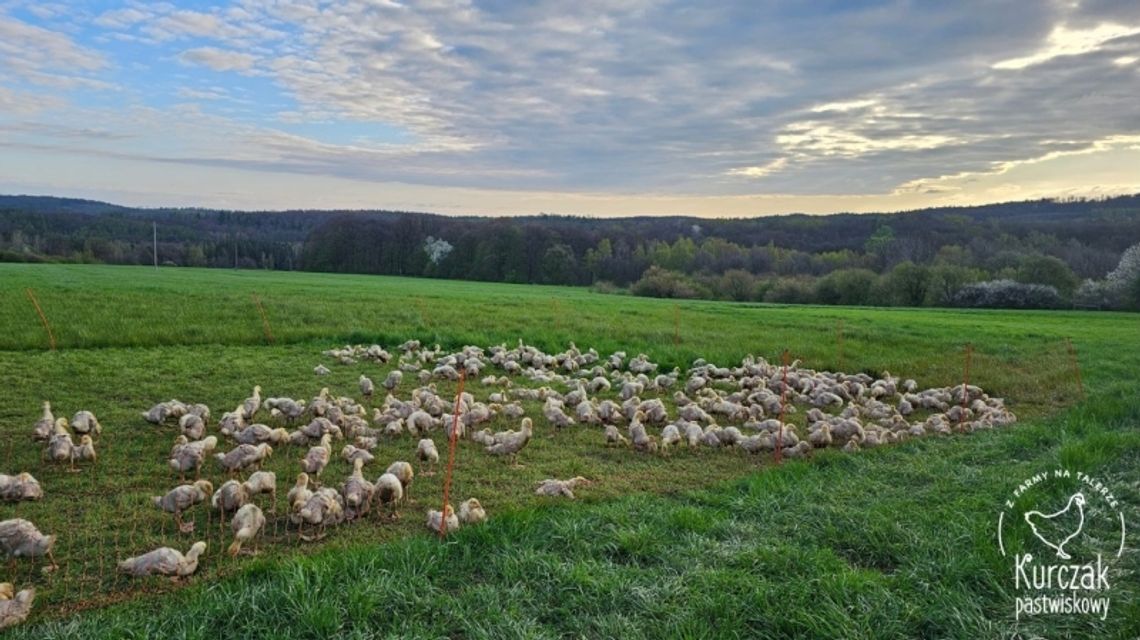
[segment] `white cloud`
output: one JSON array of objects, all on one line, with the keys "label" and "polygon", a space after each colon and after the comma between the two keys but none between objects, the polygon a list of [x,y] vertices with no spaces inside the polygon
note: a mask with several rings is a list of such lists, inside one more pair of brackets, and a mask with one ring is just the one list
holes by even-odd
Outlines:
[{"label": "white cloud", "polygon": [[1062,25],[1056,26],[1050,33],[1044,45],[1031,55],[1003,60],[993,65],[993,69],[1018,70],[1052,60],[1059,57],[1080,55],[1096,51],[1111,40],[1140,34],[1140,27],[1109,23],[1102,23],[1095,27],[1084,29],[1072,29]]},{"label": "white cloud", "polygon": [[742,167],[731,169],[725,173],[731,176],[753,178],[760,178],[782,170],[786,167],[788,163],[786,158],[779,158],[763,165]]}]

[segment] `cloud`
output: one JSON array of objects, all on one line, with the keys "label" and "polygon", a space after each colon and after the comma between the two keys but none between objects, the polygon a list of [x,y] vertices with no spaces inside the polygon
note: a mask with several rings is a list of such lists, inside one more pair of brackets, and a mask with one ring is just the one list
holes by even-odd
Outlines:
[{"label": "cloud", "polygon": [[760,178],[782,170],[787,166],[787,158],[779,158],[770,162],[760,166],[753,166],[734,168],[726,172],[727,175],[751,178]]},{"label": "cloud", "polygon": [[249,54],[210,47],[200,47],[187,50],[178,55],[179,62],[189,65],[199,65],[206,66],[216,71],[246,71],[252,68],[257,59]]},{"label": "cloud", "polygon": [[1081,29],[1072,29],[1060,24],[1051,31],[1044,46],[1031,55],[1003,60],[992,65],[994,69],[1016,70],[1043,63],[1059,57],[1081,55],[1095,51],[1112,40],[1140,34],[1140,26],[1130,26],[1108,23],[1103,23],[1091,28]]}]

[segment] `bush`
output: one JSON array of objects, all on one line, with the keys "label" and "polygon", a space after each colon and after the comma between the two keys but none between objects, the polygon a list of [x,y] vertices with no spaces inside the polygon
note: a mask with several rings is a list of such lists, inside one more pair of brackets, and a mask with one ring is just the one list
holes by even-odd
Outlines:
[{"label": "bush", "polygon": [[1027,284],[1039,284],[1053,286],[1065,297],[1070,297],[1079,284],[1079,280],[1066,263],[1055,257],[1038,255],[1025,257],[1016,270],[1014,279],[1019,282]]},{"label": "bush", "polygon": [[802,304],[812,303],[814,299],[813,287],[810,281],[795,279],[778,279],[771,283],[764,296],[763,301],[773,303]]},{"label": "bush", "polygon": [[855,268],[836,270],[817,281],[815,289],[815,298],[817,302],[824,304],[849,305],[864,305],[869,304],[872,290],[877,281],[878,277],[873,271]]},{"label": "bush", "polygon": [[634,295],[664,298],[694,298],[709,297],[708,292],[703,290],[681,273],[664,269],[657,266],[651,266],[645,271],[640,279],[631,286],[631,290]]},{"label": "bush", "polygon": [[1026,309],[1054,309],[1064,307],[1064,302],[1055,287],[1045,285],[1020,283],[1010,280],[995,280],[967,285],[958,291],[953,298],[953,304],[960,307]]},{"label": "bush", "polygon": [[593,283],[590,288],[594,292],[604,294],[623,294],[628,293],[628,291],[607,280],[600,280]]},{"label": "bush", "polygon": [[1100,281],[1086,280],[1078,289],[1074,297],[1076,304],[1101,308],[1120,308],[1140,309],[1140,244],[1135,244],[1125,251],[1116,268]]}]

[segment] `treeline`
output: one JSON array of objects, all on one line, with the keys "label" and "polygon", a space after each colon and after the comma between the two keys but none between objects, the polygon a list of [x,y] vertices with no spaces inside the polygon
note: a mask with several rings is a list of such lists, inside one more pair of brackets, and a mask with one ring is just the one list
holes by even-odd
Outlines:
[{"label": "treeline", "polygon": [[38,197],[0,196],[0,260],[58,260],[149,265],[154,258],[152,234],[157,227],[159,262],[170,265],[280,269],[401,275],[511,282],[583,285],[644,295],[837,304],[1063,307],[1075,304],[1102,307],[1129,306],[1123,287],[1093,288],[1082,281],[1101,282],[1120,265],[1125,249],[1140,241],[1140,196],[1087,200],[1043,200],[961,208],[943,208],[893,214],[790,215],[750,219],[700,219],[683,217],[603,219],[563,216],[535,216],[516,218],[455,217],[403,212],[243,212],[125,208],[98,202]]}]

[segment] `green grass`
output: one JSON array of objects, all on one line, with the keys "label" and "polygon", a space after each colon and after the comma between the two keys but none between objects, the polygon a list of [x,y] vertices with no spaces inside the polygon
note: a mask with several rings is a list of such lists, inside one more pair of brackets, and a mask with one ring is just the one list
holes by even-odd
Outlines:
[{"label": "green grass", "polygon": [[[25,516],[59,537],[60,573],[44,577],[27,564],[17,566],[15,581],[40,587],[35,618],[14,637],[249,637],[273,632],[284,637],[461,636],[704,637],[1011,637],[1136,637],[1140,630],[1136,580],[1114,583],[1112,613],[1104,623],[1052,617],[1014,625],[1010,568],[996,548],[993,519],[1021,478],[1064,464],[1110,481],[1132,522],[1140,526],[1140,403],[1135,392],[1140,362],[1140,317],[1130,314],[999,312],[803,307],[664,301],[594,294],[577,289],[353,276],[113,267],[0,265],[0,472],[31,470],[49,494],[42,503],[0,506],[0,518]],[[970,380],[1007,399],[1023,422],[1003,431],[916,442],[853,456],[830,452],[774,469],[767,460],[719,452],[681,452],[666,461],[602,447],[600,434],[582,429],[534,441],[515,470],[461,442],[454,495],[480,497],[492,517],[486,526],[461,531],[445,546],[421,533],[422,510],[440,500],[442,478],[416,478],[414,504],[398,524],[357,523],[339,528],[320,544],[299,546],[280,523],[272,525],[259,558],[230,561],[223,551],[228,539],[202,509],[195,518],[212,546],[190,587],[121,578],[110,570],[115,560],[163,544],[190,545],[145,499],[175,485],[163,465],[174,431],[144,424],[137,412],[169,397],[208,403],[219,416],[261,383],[267,395],[313,396],[321,385],[352,396],[359,373],[383,377],[375,365],[335,366],[319,351],[348,342],[397,343],[411,337],[452,347],[524,340],[553,351],[575,341],[582,349],[644,351],[661,364],[685,366],[697,356],[728,366],[749,352],[775,359],[784,348],[814,368],[881,371],[914,377],[925,387],[961,382],[964,343],[975,345]],[[105,425],[99,466],[74,475],[42,465],[27,435],[45,397],[62,413],[91,408]],[[597,480],[574,505],[531,496],[535,479],[580,475]],[[1077,345],[1089,399],[1078,406],[1065,338]],[[24,290],[34,288],[60,344],[54,354]],[[298,450],[281,449],[270,463],[284,485],[297,470]],[[415,444],[408,437],[381,445],[379,460],[410,459]],[[251,294],[263,300],[276,342],[268,346]],[[349,471],[339,459],[325,474],[338,483]],[[1129,550],[1120,567],[1136,576],[1136,553]],[[310,371],[320,361],[334,370],[323,380]],[[842,355],[835,339],[842,320]]]}]

